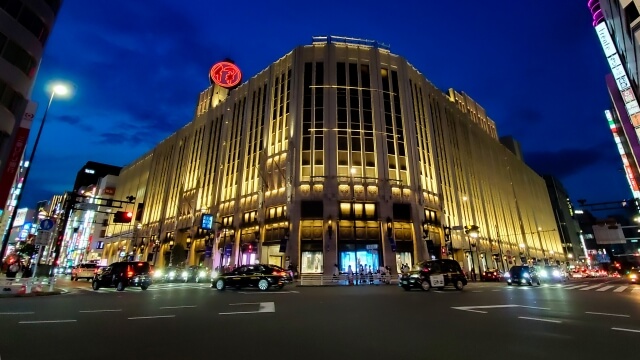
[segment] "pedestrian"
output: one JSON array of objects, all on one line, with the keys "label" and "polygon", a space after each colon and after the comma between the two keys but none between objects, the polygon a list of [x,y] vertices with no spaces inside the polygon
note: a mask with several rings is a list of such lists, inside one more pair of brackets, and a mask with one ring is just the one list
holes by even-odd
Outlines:
[{"label": "pedestrian", "polygon": [[15,279],[17,275],[20,270],[20,266],[19,261],[15,261],[11,264],[10,264],[6,274],[6,277],[9,279]]},{"label": "pedestrian", "polygon": [[338,264],[334,264],[333,280],[334,282],[338,282],[339,280],[339,275],[340,273]]},{"label": "pedestrian", "polygon": [[348,268],[347,272],[348,278],[348,283],[349,285],[353,285],[354,284],[353,282],[354,278],[353,280],[354,273],[351,265],[349,265]]},{"label": "pedestrian", "polygon": [[472,267],[471,272],[471,277],[473,282],[477,281],[476,280],[476,272],[474,267]]}]

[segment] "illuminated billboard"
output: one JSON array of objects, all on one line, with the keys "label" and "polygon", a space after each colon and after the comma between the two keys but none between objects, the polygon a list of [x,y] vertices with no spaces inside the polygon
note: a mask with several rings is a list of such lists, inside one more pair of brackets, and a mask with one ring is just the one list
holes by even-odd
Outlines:
[{"label": "illuminated billboard", "polygon": [[222,61],[213,65],[211,69],[209,75],[212,82],[224,88],[231,89],[239,85],[242,79],[242,73],[240,69],[234,64],[230,62],[226,61]]},{"label": "illuminated billboard", "polygon": [[617,86],[621,94],[626,109],[632,124],[636,130],[636,134],[640,137],[640,107],[632,89],[630,81],[610,34],[605,22],[600,22],[595,28],[597,34],[608,61]]},{"label": "illuminated billboard", "polygon": [[633,194],[634,198],[640,198],[640,189],[637,180],[633,174],[627,155],[622,145],[621,139],[618,133],[619,128],[615,123],[612,115],[610,111],[606,109],[605,113],[609,126],[613,134],[614,139],[619,153],[622,159],[624,170],[626,175]]},{"label": "illuminated billboard", "polygon": [[13,224],[13,227],[19,227],[23,225],[24,225],[27,216],[28,208],[22,208],[17,210],[16,217]]}]

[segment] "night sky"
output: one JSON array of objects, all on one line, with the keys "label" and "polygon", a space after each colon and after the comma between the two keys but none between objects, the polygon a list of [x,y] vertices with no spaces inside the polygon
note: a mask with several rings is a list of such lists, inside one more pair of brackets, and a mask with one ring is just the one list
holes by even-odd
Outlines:
[{"label": "night sky", "polygon": [[199,93],[208,86],[208,70],[214,62],[229,57],[243,69],[246,80],[299,45],[309,44],[313,35],[338,35],[371,39],[390,45],[392,52],[404,57],[440,89],[454,88],[467,93],[479,103],[496,123],[499,135],[513,135],[521,142],[526,162],[539,173],[552,173],[562,180],[574,201],[581,198],[591,202],[619,200],[632,197],[604,113],[610,103],[604,80],[608,66],[593,28],[586,1],[506,1],[502,0],[414,1],[225,1],[192,0],[186,1],[93,1],[65,0],[47,47],[32,96],[40,104],[37,119],[41,118],[47,99],[47,85],[58,78],[74,84],[74,97],[67,99],[56,99],[50,111],[21,206],[32,206],[35,202],[72,188],[76,172],[89,160],[123,166],[128,164],[192,119]]}]

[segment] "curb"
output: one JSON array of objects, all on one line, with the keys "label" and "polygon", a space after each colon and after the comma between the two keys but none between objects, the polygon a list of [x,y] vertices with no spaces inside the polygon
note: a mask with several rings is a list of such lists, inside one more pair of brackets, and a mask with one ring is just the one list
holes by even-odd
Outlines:
[{"label": "curb", "polygon": [[66,293],[66,291],[62,290],[55,290],[53,291],[41,292],[26,294],[0,294],[0,298],[17,298],[34,297],[38,297],[49,296],[58,295]]}]

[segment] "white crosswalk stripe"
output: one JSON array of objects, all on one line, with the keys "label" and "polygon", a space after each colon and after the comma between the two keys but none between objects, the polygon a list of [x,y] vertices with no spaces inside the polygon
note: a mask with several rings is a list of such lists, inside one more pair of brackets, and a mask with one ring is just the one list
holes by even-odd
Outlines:
[{"label": "white crosswalk stripe", "polygon": [[[145,291],[158,291],[174,289],[209,289],[211,284],[205,283],[162,283],[160,284],[153,284]],[[118,291],[114,288],[100,288],[99,290],[95,291],[90,288],[76,288],[77,290],[81,290],[89,292],[100,293],[113,293]],[[128,287],[124,290],[127,292],[143,292],[143,290],[138,287]]]},{"label": "white crosswalk stripe", "polygon": [[600,292],[609,290],[610,289],[616,286],[612,285],[608,285],[606,286],[605,286],[601,288],[596,290],[596,291],[600,291]]},{"label": "white crosswalk stripe", "polygon": [[622,292],[629,287],[627,286],[620,286],[620,287],[614,290],[613,292]]},{"label": "white crosswalk stripe", "polygon": [[633,293],[640,293],[640,288],[637,288],[637,287],[633,289],[632,292]]},{"label": "white crosswalk stripe", "polygon": [[594,285],[579,289],[580,290],[582,291],[591,290],[601,286],[601,284],[596,284],[598,285]]},{"label": "white crosswalk stripe", "polygon": [[569,290],[576,289],[587,286],[588,285],[574,285],[576,286],[571,286],[563,288]]}]

